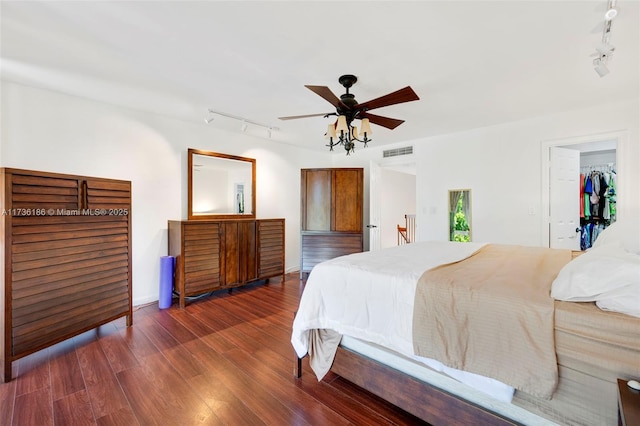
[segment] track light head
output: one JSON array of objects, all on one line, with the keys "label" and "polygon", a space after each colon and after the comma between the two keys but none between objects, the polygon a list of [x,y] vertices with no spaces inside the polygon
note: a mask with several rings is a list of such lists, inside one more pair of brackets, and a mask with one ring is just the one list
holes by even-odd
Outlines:
[{"label": "track light head", "polygon": [[603,77],[609,73],[609,70],[604,62],[600,58],[596,58],[593,62],[594,66],[594,69],[600,77]]}]

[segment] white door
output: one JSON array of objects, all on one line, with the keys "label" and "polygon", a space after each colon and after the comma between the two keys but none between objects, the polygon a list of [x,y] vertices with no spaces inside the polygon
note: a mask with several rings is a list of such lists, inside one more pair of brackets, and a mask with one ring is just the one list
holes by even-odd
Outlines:
[{"label": "white door", "polygon": [[380,185],[381,173],[381,169],[380,165],[373,161],[370,161],[369,174],[369,199],[370,203],[369,210],[369,222],[367,226],[369,233],[369,250],[372,251],[380,249],[381,247],[380,226],[381,222],[381,190]]},{"label": "white door", "polygon": [[580,250],[580,151],[557,147],[550,147],[549,192],[550,196],[549,203],[549,247],[576,250]]}]

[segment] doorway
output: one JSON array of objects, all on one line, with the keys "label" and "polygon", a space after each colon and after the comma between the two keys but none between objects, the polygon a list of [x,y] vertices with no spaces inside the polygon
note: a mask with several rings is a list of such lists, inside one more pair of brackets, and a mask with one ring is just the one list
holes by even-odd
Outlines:
[{"label": "doorway", "polygon": [[385,158],[381,161],[370,161],[369,174],[369,229],[369,251],[398,245],[397,226],[404,226],[405,220],[404,214],[415,215],[416,203],[416,164],[413,158],[395,158]]},{"label": "doorway", "polygon": [[[615,171],[619,162],[621,142],[626,135],[625,131],[603,134],[543,142],[542,147],[542,203],[543,207],[542,224],[542,245],[553,248],[566,248],[574,250],[585,249],[583,224],[592,223],[603,228],[605,223],[601,217],[585,216],[578,191],[580,183],[580,175],[594,171],[604,172]],[[591,230],[589,230],[589,248],[591,243]]]}]

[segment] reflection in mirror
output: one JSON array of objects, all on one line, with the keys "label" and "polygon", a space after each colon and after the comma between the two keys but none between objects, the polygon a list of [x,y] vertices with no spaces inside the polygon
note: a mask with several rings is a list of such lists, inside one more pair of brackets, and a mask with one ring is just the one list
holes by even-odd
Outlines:
[{"label": "reflection in mirror", "polygon": [[463,189],[461,190],[449,190],[449,229],[450,241],[465,242],[471,242],[471,197],[469,189]]},{"label": "reflection in mirror", "polygon": [[255,217],[255,159],[240,157],[211,152],[189,149],[189,219],[236,217],[240,216],[250,218]]}]

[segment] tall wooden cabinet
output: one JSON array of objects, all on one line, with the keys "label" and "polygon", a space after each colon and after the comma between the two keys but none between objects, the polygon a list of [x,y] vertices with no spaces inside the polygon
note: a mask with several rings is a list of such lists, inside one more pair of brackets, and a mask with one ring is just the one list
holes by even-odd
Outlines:
[{"label": "tall wooden cabinet", "polygon": [[127,326],[132,324],[131,285],[131,183],[127,181],[4,168],[0,175],[3,189],[1,231],[3,237],[0,306],[3,321],[1,325],[2,342],[1,347],[4,382],[11,380],[11,367],[12,361],[78,334],[123,316],[127,316]]},{"label": "tall wooden cabinet", "polygon": [[175,289],[179,294],[179,303],[182,309],[185,305],[185,298],[225,288],[237,287],[257,280],[266,279],[281,275],[284,283],[285,235],[284,219],[224,219],[222,220],[201,220],[169,221],[169,255],[176,257]]},{"label": "tall wooden cabinet", "polygon": [[310,272],[316,264],[329,259],[343,255],[363,251],[363,168],[329,168],[327,169],[301,169],[301,274]]}]

